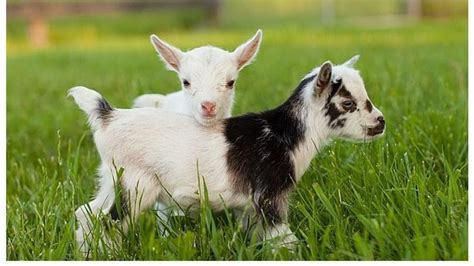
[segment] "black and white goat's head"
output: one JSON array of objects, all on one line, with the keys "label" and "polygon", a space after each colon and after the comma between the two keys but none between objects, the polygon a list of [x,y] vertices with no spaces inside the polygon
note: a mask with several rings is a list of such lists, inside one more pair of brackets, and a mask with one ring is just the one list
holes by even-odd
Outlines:
[{"label": "black and white goat's head", "polygon": [[356,69],[354,69],[354,65],[358,60],[360,56],[356,55],[342,65],[333,66],[330,62],[325,62],[312,73],[317,73],[314,83],[314,99],[322,109],[316,111],[322,112],[324,124],[318,126],[326,127],[327,135],[331,137],[341,137],[347,139],[358,141],[362,141],[371,140],[384,134],[385,126],[385,122],[383,114],[373,105],[367,94],[363,80]]},{"label": "black and white goat's head", "polygon": [[256,34],[249,40],[237,47],[232,53],[219,48],[211,46],[206,46],[200,47],[184,52],[177,48],[163,41],[155,35],[151,35],[151,42],[168,69],[176,72],[180,79],[183,91],[190,101],[192,105],[192,114],[198,122],[204,125],[212,125],[217,121],[230,116],[234,93],[235,82],[238,76],[239,71],[252,62],[258,52],[262,37],[262,31],[258,30]]}]

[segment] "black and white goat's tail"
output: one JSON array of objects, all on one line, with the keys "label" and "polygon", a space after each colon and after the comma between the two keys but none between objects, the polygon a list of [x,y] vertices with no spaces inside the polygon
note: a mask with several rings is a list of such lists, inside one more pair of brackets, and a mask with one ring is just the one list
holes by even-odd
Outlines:
[{"label": "black and white goat's tail", "polygon": [[68,96],[72,96],[79,107],[81,109],[86,113],[88,117],[88,121],[91,127],[94,132],[96,130],[110,119],[114,110],[110,105],[99,93],[95,91],[82,86],[78,86],[71,88],[68,92]]}]

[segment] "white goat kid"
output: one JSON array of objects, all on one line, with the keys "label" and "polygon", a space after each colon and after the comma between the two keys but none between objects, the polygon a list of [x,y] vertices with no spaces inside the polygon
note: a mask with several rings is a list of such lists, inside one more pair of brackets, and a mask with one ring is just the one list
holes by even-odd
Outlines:
[{"label": "white goat kid", "polygon": [[[80,223],[75,237],[84,251],[88,249],[85,240],[91,231],[87,209],[94,215],[102,212],[122,221],[124,227],[157,200],[166,205],[178,204],[192,211],[199,207],[200,197],[196,192],[200,190],[199,184],[203,184],[197,174],[197,164],[199,164],[199,175],[204,178],[211,207],[217,211],[227,207],[240,212],[251,202],[255,214],[262,220],[263,239],[277,238],[281,244],[290,245],[297,240],[287,224],[288,196],[294,185],[301,177],[318,151],[333,138],[343,138],[368,141],[384,134],[385,122],[381,112],[373,106],[367,95],[362,78],[352,66],[357,60],[358,55],[342,65],[334,66],[328,61],[307,75],[288,99],[277,108],[260,113],[253,113],[225,119],[212,127],[203,127],[191,117],[154,108],[114,109],[95,91],[82,87],[75,87],[69,91],[81,109],[88,115],[95,142],[101,158],[99,190],[94,200],[78,209],[75,214]],[[124,192],[119,200],[122,204],[114,204],[114,185],[117,181]],[[124,168],[121,180],[117,179],[115,167]],[[125,217],[116,214],[121,212]]]},{"label": "white goat kid", "polygon": [[262,38],[262,31],[258,30],[256,34],[249,40],[241,45],[232,52],[228,52],[217,47],[207,46],[200,47],[184,52],[161,40],[155,35],[151,35],[151,42],[168,69],[177,72],[183,89],[165,96],[158,94],[145,94],[135,99],[133,107],[156,107],[175,112],[193,116],[198,122],[205,126],[212,126],[220,120],[231,116],[231,112],[234,96],[234,87],[239,71],[252,62],[258,53]]},{"label": "white goat kid", "polygon": [[[211,46],[200,47],[184,52],[160,39],[155,35],[151,35],[150,39],[159,56],[168,69],[177,72],[182,88],[181,90],[164,96],[159,94],[145,94],[135,99],[133,107],[137,108],[148,107],[155,107],[192,116],[204,126],[212,126],[224,118],[230,117],[234,98],[234,90],[239,71],[252,62],[257,55],[262,39],[262,31],[258,30],[255,35],[232,52],[228,52],[219,48]],[[185,215],[180,209],[168,208],[162,204],[156,203],[158,229],[162,234],[167,235],[167,231],[164,226],[171,214],[176,215]]]}]

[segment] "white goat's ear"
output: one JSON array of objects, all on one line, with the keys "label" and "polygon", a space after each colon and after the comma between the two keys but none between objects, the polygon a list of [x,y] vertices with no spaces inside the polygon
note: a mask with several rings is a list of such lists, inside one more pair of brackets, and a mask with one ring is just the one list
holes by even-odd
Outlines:
[{"label": "white goat's ear", "polygon": [[323,92],[328,91],[328,87],[331,85],[332,75],[332,63],[329,61],[325,61],[320,68],[319,72],[317,75],[314,87],[314,92],[315,90],[316,95],[321,96]]},{"label": "white goat's ear", "polygon": [[261,43],[263,32],[262,34],[262,30],[259,29],[253,37],[249,40],[243,44],[241,45],[232,52],[233,55],[236,59],[237,65],[237,69],[240,70],[251,63],[255,57],[258,52]]},{"label": "white goat's ear", "polygon": [[358,61],[360,57],[360,55],[356,55],[354,56],[343,64],[344,65],[351,68],[354,68],[355,65]]},{"label": "white goat's ear", "polygon": [[158,53],[163,62],[164,62],[169,70],[173,70],[174,71],[179,72],[180,62],[181,59],[183,55],[183,52],[179,49],[163,41],[155,35],[153,33],[150,37],[151,42],[155,49]]}]

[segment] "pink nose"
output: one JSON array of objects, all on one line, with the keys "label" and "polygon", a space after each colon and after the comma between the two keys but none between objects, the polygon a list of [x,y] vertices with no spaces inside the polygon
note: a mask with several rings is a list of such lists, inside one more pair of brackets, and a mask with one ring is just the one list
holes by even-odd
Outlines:
[{"label": "pink nose", "polygon": [[205,101],[201,103],[201,108],[204,114],[208,116],[214,115],[215,113],[216,107],[216,103],[207,101]]}]

